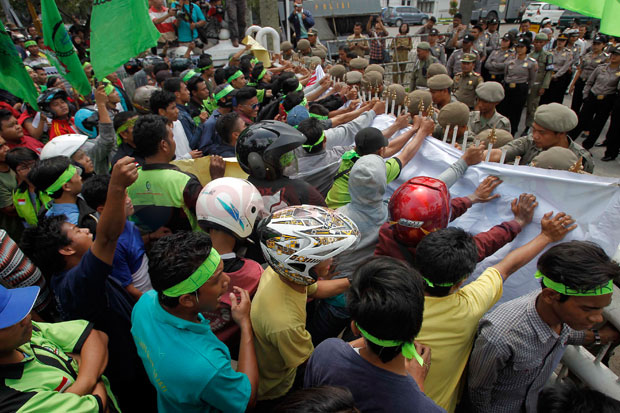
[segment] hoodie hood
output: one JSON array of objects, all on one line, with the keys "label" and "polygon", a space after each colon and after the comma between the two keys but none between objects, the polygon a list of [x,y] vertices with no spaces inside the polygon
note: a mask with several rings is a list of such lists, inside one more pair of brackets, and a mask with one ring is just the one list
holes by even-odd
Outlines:
[{"label": "hoodie hood", "polygon": [[344,208],[356,215],[364,216],[375,224],[380,225],[387,221],[388,214],[387,205],[383,200],[387,186],[386,167],[383,158],[377,155],[373,154],[360,157],[351,170],[349,177],[349,192],[351,196],[351,203]]}]

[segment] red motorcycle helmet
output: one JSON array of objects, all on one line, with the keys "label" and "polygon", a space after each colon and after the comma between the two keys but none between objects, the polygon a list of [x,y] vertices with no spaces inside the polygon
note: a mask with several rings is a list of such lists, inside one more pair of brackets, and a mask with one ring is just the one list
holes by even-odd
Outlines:
[{"label": "red motorcycle helmet", "polygon": [[450,214],[450,194],[444,182],[434,178],[421,176],[413,178],[403,184],[393,193],[388,206],[391,219],[394,223],[393,232],[396,239],[401,243],[414,248],[421,240],[425,236],[431,232],[446,227],[449,222]]}]

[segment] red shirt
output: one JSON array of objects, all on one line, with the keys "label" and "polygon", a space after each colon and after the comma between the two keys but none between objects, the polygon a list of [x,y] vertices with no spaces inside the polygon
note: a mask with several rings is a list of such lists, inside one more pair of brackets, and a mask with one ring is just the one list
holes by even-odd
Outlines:
[{"label": "red shirt", "polygon": [[[156,24],[154,23],[157,29],[160,33],[174,32],[175,30],[174,23],[175,17],[171,16],[166,19],[161,23]],[[160,18],[167,14],[168,8],[164,7],[160,10],[156,9],[154,7],[149,8],[149,15],[152,21],[153,20]]]},{"label": "red shirt", "polygon": [[77,129],[74,125],[74,121],[72,117],[69,120],[65,119],[53,119],[51,125],[49,132],[49,139],[51,140],[56,137],[67,134],[77,134],[79,133]]},{"label": "red shirt", "polygon": [[7,140],[6,143],[9,147],[11,149],[18,147],[25,147],[30,149],[34,151],[38,154],[40,154],[44,144],[36,139],[33,138],[27,135],[24,135],[21,140],[21,141],[17,143],[11,142]]},{"label": "red shirt", "polygon": [[[510,242],[520,233],[522,228],[515,220],[511,220],[502,223],[493,227],[488,231],[477,234],[473,236],[478,252],[478,263],[494,253],[506,244]],[[388,256],[412,263],[415,259],[415,254],[416,248],[406,246],[396,241],[392,232],[393,226],[389,223],[384,223],[379,230],[379,241],[373,255]],[[467,211],[473,205],[467,197],[451,198],[451,206],[452,212],[451,221],[455,219]]]}]

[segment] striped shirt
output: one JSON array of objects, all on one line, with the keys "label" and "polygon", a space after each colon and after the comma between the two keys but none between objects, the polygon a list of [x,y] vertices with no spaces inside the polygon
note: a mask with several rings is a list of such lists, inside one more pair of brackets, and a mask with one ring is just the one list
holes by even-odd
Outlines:
[{"label": "striped shirt", "polygon": [[536,309],[536,299],[541,291],[537,290],[501,305],[483,317],[479,324],[478,335],[470,359],[468,388],[473,411],[478,412],[508,413],[525,411],[529,413],[536,412],[538,394],[548,380],[560,361],[568,344],[583,344],[585,332],[572,329],[564,323],[559,335],[541,319]]}]

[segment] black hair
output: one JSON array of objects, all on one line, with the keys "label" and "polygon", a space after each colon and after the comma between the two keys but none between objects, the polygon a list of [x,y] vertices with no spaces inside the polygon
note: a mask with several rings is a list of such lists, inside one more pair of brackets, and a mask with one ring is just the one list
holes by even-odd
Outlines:
[{"label": "black hair", "polygon": [[7,153],[6,158],[6,162],[9,167],[14,171],[16,171],[16,168],[22,163],[31,161],[35,161],[39,160],[39,156],[36,152],[29,148],[23,147],[17,147],[12,149]]},{"label": "black hair", "polygon": [[437,21],[437,20],[435,16],[430,16],[429,20],[434,22],[435,24]]},{"label": "black hair", "polygon": [[[69,166],[71,162],[70,158],[63,156],[56,156],[42,160],[32,168],[28,174],[27,178],[35,187],[37,191],[45,192],[65,171]],[[61,197],[63,193],[63,189],[61,188],[49,196],[54,199],[57,199]]]},{"label": "black hair", "polygon": [[165,90],[173,93],[180,92],[181,88],[181,83],[183,83],[183,80],[179,77],[171,77],[167,79],[166,79],[163,84],[163,90]]},{"label": "black hair", "polygon": [[453,17],[453,18],[457,18],[462,19],[462,14],[459,12],[458,12],[454,14]]},{"label": "black hair", "polygon": [[152,72],[156,74],[161,71],[169,71],[170,69],[169,65],[167,63],[161,62],[162,63],[158,63],[153,66]]},{"label": "black hair", "polygon": [[363,27],[363,24],[361,22],[357,21],[354,23],[354,27]]},{"label": "black hair", "polygon": [[[423,280],[417,271],[404,262],[391,257],[374,257],[369,259],[357,268],[353,276],[353,282],[347,293],[347,308],[352,319],[370,334],[380,339],[408,342],[412,342],[419,332],[422,324],[424,305],[424,291]],[[367,346],[371,351],[379,356],[383,363],[387,363],[401,353],[402,346],[392,347],[383,347],[367,341]]]},{"label": "black hair", "polygon": [[328,386],[322,386],[303,389],[298,390],[290,393],[274,408],[273,413],[355,413],[360,411],[355,406],[355,402],[352,394],[350,390],[344,387]]},{"label": "black hair", "polygon": [[159,145],[161,141],[167,139],[168,134],[167,123],[167,119],[158,115],[149,114],[140,117],[135,124],[133,132],[133,138],[136,148],[141,155],[146,157],[154,155],[159,151]]},{"label": "black hair", "polygon": [[14,116],[12,112],[6,109],[0,109],[0,131],[2,128],[2,122],[8,121],[10,118]]},{"label": "black hair", "polygon": [[45,67],[42,65],[36,65],[31,68],[36,71],[38,70],[42,70],[45,71]]},{"label": "black hair", "polygon": [[408,29],[404,32],[405,33],[409,33],[410,29],[409,24],[404,22],[399,26],[398,33],[403,33],[402,30],[404,26],[405,27]]},{"label": "black hair", "polygon": [[223,68],[219,68],[215,70],[214,75],[214,80],[217,86],[218,85],[219,85],[227,82],[224,69]]},{"label": "black hair", "polygon": [[226,81],[228,81],[227,79],[231,76],[235,74],[237,71],[241,70],[239,67],[235,66],[231,66],[225,69],[224,68],[224,73]]},{"label": "black hair", "polygon": [[294,73],[290,72],[283,72],[273,78],[272,81],[272,91],[274,96],[280,93],[285,93],[281,91],[284,83],[287,79],[296,78]]},{"label": "black hair", "polygon": [[257,82],[259,81],[258,78],[264,69],[264,67],[263,63],[260,62],[256,64],[255,65],[251,72],[251,76],[252,81]]},{"label": "black hair", "polygon": [[66,215],[58,215],[56,216],[39,218],[37,226],[28,227],[24,230],[20,244],[20,248],[43,273],[48,280],[51,276],[64,270],[66,265],[64,258],[58,250],[71,244],[71,242],[66,233],[62,231],[62,226],[67,220]]},{"label": "black hair", "polygon": [[211,253],[212,243],[209,235],[201,232],[192,232],[182,231],[158,239],[151,247],[147,254],[149,259],[149,273],[153,287],[158,293],[159,302],[164,306],[171,307],[178,305],[178,297],[166,297],[162,292],[188,278],[204,261],[207,256]]},{"label": "black hair", "polygon": [[257,96],[257,92],[255,88],[250,86],[246,86],[242,88],[241,88],[236,91],[235,98],[237,105],[239,105],[243,104],[253,98]]},{"label": "black hair", "polygon": [[520,23],[521,26],[523,23],[527,23],[531,24],[531,20],[529,19],[522,19]]},{"label": "black hair", "polygon": [[159,109],[166,110],[169,105],[176,102],[175,94],[167,90],[157,90],[152,93],[149,101],[150,109],[153,114],[159,114]]},{"label": "black hair", "polygon": [[207,54],[203,54],[199,57],[197,65],[198,68],[202,68],[213,65],[213,62],[211,56]]},{"label": "black hair", "polygon": [[282,104],[285,110],[288,111],[302,102],[304,98],[304,94],[303,90],[299,90],[301,91],[292,92],[288,94],[287,94],[286,98],[282,101]]},{"label": "black hair", "polygon": [[[421,240],[416,249],[415,267],[419,270],[421,274],[433,283],[449,283],[456,284],[470,275],[474,270],[478,261],[478,251],[473,236],[462,229],[454,227],[448,227],[430,233]],[[425,290],[433,296],[443,297],[448,295],[451,287],[431,287],[425,283]]]},{"label": "black hair", "polygon": [[46,81],[46,87],[48,88],[52,88],[56,82],[60,77],[56,75],[52,75],[48,77]]},{"label": "black hair", "polygon": [[472,29],[476,28],[474,29],[478,29],[479,32],[483,32],[484,31],[481,25],[477,24],[475,25],[474,26],[473,24]]},{"label": "black hair", "polygon": [[85,180],[83,184],[81,194],[88,206],[95,210],[99,207],[105,205],[107,197],[108,188],[110,180],[110,175],[95,175]]},{"label": "black hair", "polygon": [[123,111],[125,112],[120,112],[114,116],[113,121],[113,126],[115,131],[119,129],[122,125],[130,119],[139,116],[138,112],[132,111]]},{"label": "black hair", "polygon": [[341,45],[340,47],[339,45],[339,50],[343,50],[346,53],[350,52],[350,48],[349,47],[345,45]]},{"label": "black hair", "polygon": [[233,111],[227,114],[225,114],[219,117],[216,122],[215,129],[224,142],[230,144],[231,139],[230,138],[239,117],[238,113]]},{"label": "black hair", "polygon": [[329,111],[326,107],[321,104],[318,103],[314,103],[310,105],[308,109],[309,113],[311,113],[322,116],[327,116],[329,115]]},{"label": "black hair", "polygon": [[200,76],[193,76],[187,83],[187,87],[190,92],[190,94],[192,94],[198,90],[198,85],[201,83],[205,83],[205,79]]},{"label": "black hair", "polygon": [[346,54],[347,58],[352,59],[359,57],[359,55],[355,52],[351,51]]},{"label": "black hair", "polygon": [[552,413],[578,412],[583,413],[614,413],[620,411],[620,402],[598,391],[583,386],[579,386],[566,379],[563,383],[547,386],[539,393],[537,409],[539,412]]},{"label": "black hair", "polygon": [[[537,263],[537,269],[547,277],[556,282],[564,284],[572,289],[581,290],[590,290],[605,284],[617,278],[620,274],[620,266],[612,260],[598,244],[588,241],[569,241],[554,246],[541,255]],[[563,295],[559,301],[564,302],[570,297]],[[546,288],[541,282],[542,287]]]},{"label": "black hair", "polygon": [[157,85],[161,87],[165,81],[171,77],[172,77],[172,73],[171,71],[167,69],[168,70],[164,70],[157,72],[155,72],[155,78]]},{"label": "black hair", "polygon": [[253,55],[243,55],[240,59],[240,67],[239,69],[243,72],[245,76],[248,76],[251,68],[251,62],[254,57]]},{"label": "black hair", "polygon": [[298,88],[300,83],[296,77],[291,77],[284,80],[283,81],[281,86],[282,92],[283,94],[287,95],[293,92]]},{"label": "black hair", "polygon": [[[318,119],[311,117],[300,122],[298,126],[298,130],[306,137],[306,145],[312,145],[318,141],[322,135],[324,129],[321,123]],[[319,152],[323,147],[323,145],[316,145],[315,147],[309,148],[303,148],[306,152],[311,153]]]}]

